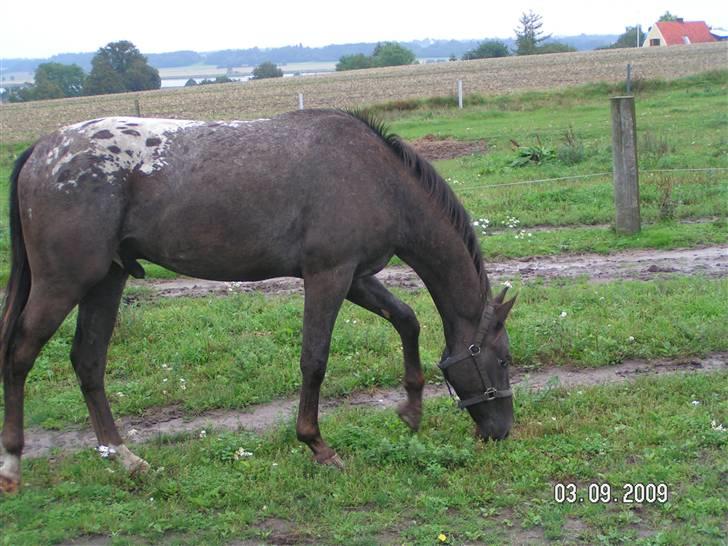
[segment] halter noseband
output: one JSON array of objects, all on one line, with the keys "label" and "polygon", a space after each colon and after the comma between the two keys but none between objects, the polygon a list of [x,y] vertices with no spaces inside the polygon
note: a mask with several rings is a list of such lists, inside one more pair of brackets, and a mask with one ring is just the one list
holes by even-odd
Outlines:
[{"label": "halter noseband", "polygon": [[494,317],[494,309],[492,303],[486,303],[476,335],[476,342],[470,345],[467,350],[457,355],[447,357],[437,364],[443,374],[450,395],[454,398],[452,389],[447,374],[447,370],[454,365],[465,360],[470,360],[473,364],[480,378],[483,390],[481,394],[462,400],[458,400],[457,404],[460,409],[464,409],[470,406],[484,402],[489,402],[499,398],[506,398],[512,396],[512,389],[503,389],[499,390],[494,387],[486,368],[484,376],[478,365],[476,356],[481,353],[481,347],[484,342],[487,331]]}]

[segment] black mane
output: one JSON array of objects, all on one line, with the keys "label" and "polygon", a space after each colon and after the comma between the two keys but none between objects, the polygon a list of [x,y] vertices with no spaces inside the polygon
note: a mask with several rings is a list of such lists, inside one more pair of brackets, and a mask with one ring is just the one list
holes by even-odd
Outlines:
[{"label": "black mane", "polygon": [[439,206],[454,228],[461,237],[470,255],[481,282],[484,297],[490,296],[490,286],[483,263],[482,253],[468,214],[450,187],[439,174],[433,166],[397,135],[391,132],[385,123],[366,110],[351,110],[346,113],[365,123],[401,158],[403,162],[418,178],[434,201]]}]

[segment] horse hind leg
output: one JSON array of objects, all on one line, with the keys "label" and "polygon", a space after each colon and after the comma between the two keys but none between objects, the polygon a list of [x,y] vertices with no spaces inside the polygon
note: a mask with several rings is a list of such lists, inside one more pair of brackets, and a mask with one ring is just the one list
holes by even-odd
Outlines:
[{"label": "horse hind leg", "polygon": [[107,351],[115,323],[123,290],[128,274],[117,265],[113,265],[106,277],[87,292],[79,305],[76,331],[71,352],[71,358],[99,445],[108,448],[100,452],[104,457],[117,458],[130,473],[145,472],[149,467],[148,463],[130,451],[125,445],[119,433],[113,418],[105,390],[104,377],[107,361]]},{"label": "horse hind leg", "polygon": [[5,451],[0,469],[0,493],[16,491],[19,487],[21,474],[20,461],[24,443],[23,421],[24,387],[26,379],[40,351],[78,301],[72,291],[62,292],[46,283],[36,283],[31,286],[29,296],[8,345],[3,380],[5,411],[2,435],[2,444]]},{"label": "horse hind leg", "polygon": [[419,338],[420,326],[415,314],[411,308],[392,294],[375,276],[358,278],[353,282],[347,298],[352,302],[384,318],[390,322],[399,334],[402,342],[405,374],[404,384],[407,395],[407,399],[398,406],[397,411],[400,418],[414,431],[418,430],[421,422],[422,414],[422,397],[424,385],[424,379],[419,352]]}]

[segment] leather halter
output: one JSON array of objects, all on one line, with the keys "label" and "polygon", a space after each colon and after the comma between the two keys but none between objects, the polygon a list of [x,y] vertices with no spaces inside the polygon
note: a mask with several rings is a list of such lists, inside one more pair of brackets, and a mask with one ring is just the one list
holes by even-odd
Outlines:
[{"label": "leather halter", "polygon": [[476,342],[470,345],[467,350],[456,355],[445,358],[438,365],[443,374],[447,387],[452,397],[453,395],[453,390],[448,379],[447,370],[454,365],[467,360],[470,360],[474,366],[480,378],[483,390],[482,393],[466,399],[457,401],[457,405],[461,410],[473,405],[485,402],[489,402],[499,398],[506,398],[512,396],[512,389],[503,389],[499,390],[494,387],[486,368],[484,376],[479,367],[477,361],[477,357],[481,352],[481,347],[484,342],[489,327],[495,315],[492,303],[486,303],[476,335]]}]

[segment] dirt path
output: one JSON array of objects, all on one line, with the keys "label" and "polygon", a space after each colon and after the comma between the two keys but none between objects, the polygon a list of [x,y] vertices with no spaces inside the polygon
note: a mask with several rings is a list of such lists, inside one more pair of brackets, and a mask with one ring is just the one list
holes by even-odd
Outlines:
[{"label": "dirt path", "polygon": [[[618,279],[635,279],[646,280],[671,274],[690,275],[704,275],[710,277],[728,277],[728,244],[712,247],[668,250],[634,250],[605,255],[601,254],[588,254],[533,257],[516,260],[504,260],[485,264],[490,277],[495,284],[508,280],[520,279],[526,282],[542,279],[586,277],[593,281],[608,281]],[[170,280],[134,281],[130,285],[150,288],[155,296],[164,297],[224,295],[238,292],[261,292],[267,294],[302,293],[302,280],[290,278],[280,278],[257,282],[221,282],[182,278]],[[387,286],[408,289],[419,289],[424,285],[410,268],[403,266],[393,266],[385,269],[377,275]]]},{"label": "dirt path", "polygon": [[[293,416],[298,402],[297,398],[289,398],[258,405],[241,411],[219,410],[211,411],[198,416],[188,417],[179,407],[170,407],[151,410],[141,417],[126,417],[117,421],[122,434],[131,443],[140,443],[150,441],[163,434],[190,433],[206,430],[247,430],[260,433]],[[657,375],[681,372],[690,373],[701,373],[728,370],[728,351],[699,358],[648,361],[642,360],[631,360],[616,366],[595,369],[551,368],[530,372],[515,370],[511,383],[530,390],[538,390],[552,386],[559,385],[569,388],[580,386],[588,387],[603,384],[624,382],[646,375]],[[36,428],[26,430],[26,444],[24,452],[25,457],[39,457],[48,455],[52,448],[60,448],[67,452],[96,446],[95,437],[89,428],[80,428],[62,431],[52,431]],[[347,397],[323,400],[321,409],[322,415],[343,406],[360,406],[378,408],[392,408],[404,398],[404,390],[399,388],[356,393]],[[426,385],[425,398],[447,395],[447,389],[442,385]]]}]

